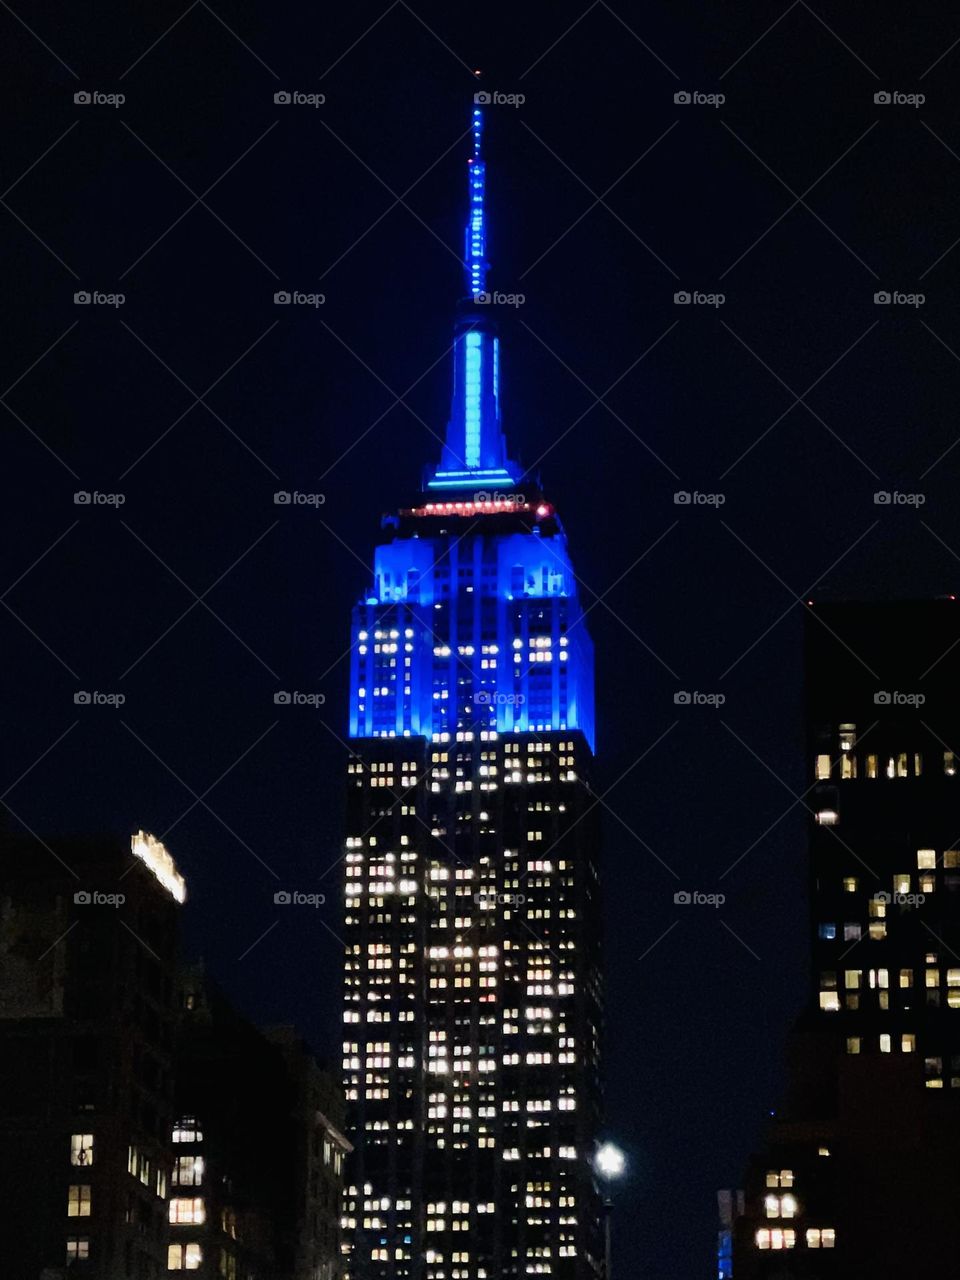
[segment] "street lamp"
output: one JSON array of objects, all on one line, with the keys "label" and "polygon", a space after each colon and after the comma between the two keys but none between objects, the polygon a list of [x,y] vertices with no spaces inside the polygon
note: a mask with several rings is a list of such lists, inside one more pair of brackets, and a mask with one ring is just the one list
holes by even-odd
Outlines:
[{"label": "street lamp", "polygon": [[604,1220],[604,1280],[610,1280],[612,1272],[611,1236],[611,1219],[613,1206],[612,1195],[612,1184],[624,1175],[626,1167],[626,1158],[624,1152],[612,1142],[606,1141],[599,1146],[594,1157],[594,1168],[597,1175],[606,1186],[603,1202]]}]

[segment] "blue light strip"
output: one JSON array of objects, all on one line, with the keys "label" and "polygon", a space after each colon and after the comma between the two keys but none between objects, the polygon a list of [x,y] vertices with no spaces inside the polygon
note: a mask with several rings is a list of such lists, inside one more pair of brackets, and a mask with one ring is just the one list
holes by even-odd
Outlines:
[{"label": "blue light strip", "polygon": [[482,364],[482,338],[479,332],[473,331],[466,334],[462,340],[465,344],[464,385],[465,463],[468,468],[478,468],[480,464],[481,432]]}]

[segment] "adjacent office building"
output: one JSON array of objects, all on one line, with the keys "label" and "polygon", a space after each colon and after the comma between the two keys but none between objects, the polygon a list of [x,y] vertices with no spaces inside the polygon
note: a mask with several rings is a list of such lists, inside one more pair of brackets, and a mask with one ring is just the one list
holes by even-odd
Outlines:
[{"label": "adjacent office building", "polygon": [[784,1276],[812,1278],[881,1276],[888,1280],[949,1273],[960,1248],[960,1163],[960,872],[960,676],[960,602],[944,600],[898,604],[814,604],[808,611],[806,646],[812,981],[811,1007],[791,1035],[788,1092],[747,1172],[745,1210],[734,1230],[735,1280]]},{"label": "adjacent office building", "polygon": [[500,343],[486,287],[485,165],[481,149],[483,114],[474,110],[465,257],[467,294],[454,329],[452,406],[442,454],[416,499],[383,522],[369,588],[353,614],[344,928],[346,943],[343,1066],[352,1143],[344,1217],[350,1280],[496,1280],[537,1275],[582,1280],[599,1275],[603,1253],[600,1203],[592,1167],[601,1106],[599,1068],[601,1010],[597,811],[590,784],[594,743],[592,650],[560,515],[537,481],[509,458],[501,423]]},{"label": "adjacent office building", "polygon": [[184,968],[179,975],[180,1014],[176,1064],[176,1114],[172,1132],[173,1161],[169,1205],[168,1269],[228,1280],[337,1280],[341,1273],[339,1224],[343,1158],[349,1146],[342,1134],[342,1095],[331,1075],[321,1069],[292,1028],[261,1032],[235,1011],[200,964]]}]

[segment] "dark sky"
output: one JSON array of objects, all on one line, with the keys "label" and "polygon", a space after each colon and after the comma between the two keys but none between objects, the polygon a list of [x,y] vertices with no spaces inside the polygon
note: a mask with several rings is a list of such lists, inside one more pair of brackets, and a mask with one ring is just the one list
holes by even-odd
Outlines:
[{"label": "dark sky", "polygon": [[[584,4],[230,3],[76,4],[3,4],[2,276],[7,297],[0,374],[3,395],[3,723],[0,787],[9,822],[44,832],[149,829],[164,836],[190,882],[186,939],[251,1018],[296,1022],[320,1051],[338,1056],[338,902],[349,607],[363,591],[380,513],[411,499],[446,421],[450,324],[460,285],[467,110],[479,66],[488,87],[527,98],[489,111],[493,285],[527,300],[503,316],[505,416],[513,451],[536,463],[567,527],[598,651],[598,769],[606,823],[609,1126],[631,1157],[615,1223],[618,1273],[647,1280],[711,1275],[717,1187],[735,1185],[780,1085],[783,1036],[805,997],[806,917],[799,601],[810,597],[938,595],[960,582],[958,506],[960,193],[957,18],[943,5]],[[329,894],[324,910],[274,907],[277,887]],[[277,689],[324,694],[323,708],[274,706]],[[323,507],[275,507],[278,489],[324,494]],[[323,307],[273,305],[278,289],[324,293]],[[673,904],[678,889],[727,895],[721,908]],[[324,106],[274,105],[277,90],[326,94]],[[123,707],[74,705],[76,690],[125,695]],[[77,290],[125,294],[122,306],[73,304]],[[724,695],[722,707],[674,704],[677,690]],[[722,306],[674,304],[679,289],[726,296]],[[74,505],[78,490],[124,495],[124,505]],[[73,103],[77,90],[127,96],[122,106]],[[724,495],[724,504],[676,505],[678,490]],[[674,103],[676,91],[726,95],[723,105]],[[874,103],[877,91],[926,95],[923,105]],[[926,296],[922,305],[873,303],[879,290]],[[924,503],[875,504],[876,490],[923,496]]]}]

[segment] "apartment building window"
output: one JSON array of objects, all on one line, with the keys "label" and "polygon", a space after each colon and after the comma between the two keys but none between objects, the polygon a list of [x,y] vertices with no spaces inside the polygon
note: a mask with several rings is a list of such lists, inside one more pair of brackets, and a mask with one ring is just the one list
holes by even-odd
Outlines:
[{"label": "apartment building window", "polygon": [[80,1133],[71,1135],[71,1144],[70,1163],[74,1166],[88,1167],[93,1164],[94,1135],[89,1133]]},{"label": "apartment building window", "polygon": [[68,1187],[68,1201],[67,1216],[72,1217],[90,1216],[91,1210],[91,1186],[87,1184],[73,1184]]}]

